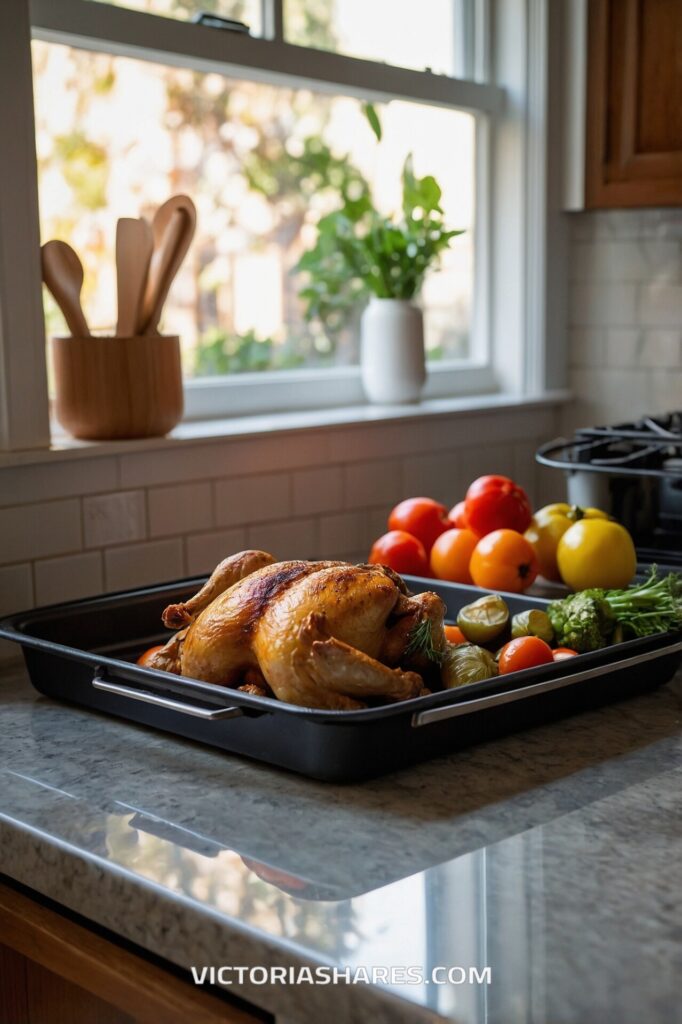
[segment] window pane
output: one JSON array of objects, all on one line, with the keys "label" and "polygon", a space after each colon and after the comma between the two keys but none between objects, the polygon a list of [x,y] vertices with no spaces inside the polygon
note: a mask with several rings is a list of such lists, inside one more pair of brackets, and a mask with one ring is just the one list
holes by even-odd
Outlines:
[{"label": "window pane", "polygon": [[[162,328],[182,336],[185,374],[200,375],[295,367],[347,365],[358,361],[358,329],[361,307],[349,300],[324,321],[306,321],[300,293],[308,278],[295,269],[303,253],[315,242],[319,217],[338,207],[340,187],[351,193],[366,181],[380,210],[388,214],[401,208],[401,167],[411,150],[417,175],[433,174],[441,186],[446,226],[466,229],[443,256],[441,270],[428,273],[423,290],[427,346],[431,359],[467,356],[473,288],[474,118],[470,114],[396,101],[378,108],[385,134],[378,145],[357,100],[241,81],[40,42],[33,43],[42,239],[60,237],[73,243],[85,265],[84,305],[92,328],[110,329],[116,318],[114,243],[117,216],[149,216],[171,193],[191,194],[198,208],[198,234],[168,298]],[[46,296],[48,334],[64,330],[59,312]]]},{"label": "window pane", "polygon": [[436,73],[455,75],[455,60],[455,0],[422,0],[417,6],[410,0],[284,0],[285,34],[288,41],[299,45],[331,50],[353,56],[420,70],[429,69]]},{"label": "window pane", "polygon": [[242,22],[250,28],[252,35],[262,35],[262,9],[261,0],[96,0],[99,2],[181,20],[191,21],[196,14],[200,12],[212,14]]}]

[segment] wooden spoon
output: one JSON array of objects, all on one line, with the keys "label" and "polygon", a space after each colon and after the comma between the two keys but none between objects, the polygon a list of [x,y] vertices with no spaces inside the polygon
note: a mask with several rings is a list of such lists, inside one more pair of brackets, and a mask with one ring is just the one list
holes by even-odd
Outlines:
[{"label": "wooden spoon", "polygon": [[118,307],[117,336],[122,337],[130,337],[136,334],[146,287],[148,274],[154,243],[152,228],[145,218],[120,218],[117,223],[116,244],[116,256]]},{"label": "wooden spoon", "polygon": [[84,277],[83,267],[78,256],[71,246],[61,240],[51,240],[43,245],[41,251],[42,277],[62,312],[73,337],[90,337],[91,333],[82,310],[80,295]]},{"label": "wooden spoon", "polygon": [[138,327],[141,334],[153,334],[158,332],[158,325],[164,305],[173,280],[186,254],[193,237],[196,225],[196,209],[191,199],[187,196],[179,195],[171,198],[158,209],[153,219],[152,228],[154,239],[154,252],[151,259],[146,289]]}]

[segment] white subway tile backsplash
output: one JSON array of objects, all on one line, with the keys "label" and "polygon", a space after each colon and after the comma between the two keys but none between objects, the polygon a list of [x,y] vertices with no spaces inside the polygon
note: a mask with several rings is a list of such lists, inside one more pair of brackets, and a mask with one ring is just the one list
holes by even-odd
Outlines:
[{"label": "white subway tile backsplash", "polygon": [[636,368],[640,362],[640,355],[643,343],[643,332],[637,329],[611,328],[606,331],[606,363],[608,367],[621,368]]},{"label": "white subway tile backsplash", "polygon": [[643,414],[679,408],[682,403],[680,376],[682,364],[682,211],[675,209],[585,212],[572,217],[572,277],[575,282],[568,309],[570,385],[576,393],[576,400],[566,408],[562,418],[562,431],[567,434],[576,426],[614,423],[630,420]]},{"label": "white subway tile backsplash", "polygon": [[568,332],[568,358],[569,366],[578,367],[596,367],[605,365],[606,355],[606,333],[604,329],[584,328],[571,328]]},{"label": "white subway tile backsplash", "polygon": [[83,499],[83,511],[85,538],[86,548],[100,547],[144,539],[146,535],[145,495],[141,489],[91,497]]},{"label": "white subway tile backsplash", "polygon": [[31,566],[29,562],[0,568],[0,615],[5,615],[31,608],[34,603]]},{"label": "white subway tile backsplash", "polygon": [[41,605],[73,600],[101,593],[103,588],[103,577],[102,556],[100,552],[90,552],[56,559],[42,560],[35,563],[35,584],[36,604]]},{"label": "white subway tile backsplash", "polygon": [[291,479],[288,473],[272,473],[246,477],[238,477],[218,481],[215,485],[216,517],[216,525],[221,526],[241,525],[255,522],[280,520],[291,513]]},{"label": "white subway tile backsplash", "polygon": [[461,476],[461,460],[462,450],[451,452],[438,452],[434,454],[421,454],[408,457],[403,462],[403,480],[402,491],[405,496],[425,496],[444,503],[449,508],[457,502],[462,485]]},{"label": "white subway tile backsplash", "polygon": [[376,505],[390,507],[403,497],[401,464],[398,459],[355,463],[344,468],[344,503],[346,508],[351,508]]},{"label": "white subway tile backsplash", "polygon": [[352,551],[364,550],[367,542],[367,518],[365,513],[361,511],[353,511],[321,516],[319,520],[319,548],[321,557],[330,558],[341,557]]},{"label": "white subway tile backsplash", "polygon": [[80,500],[69,499],[36,504],[28,504],[0,510],[0,564],[17,562],[80,550],[82,545],[81,516]]},{"label": "white subway tile backsplash", "polygon": [[681,269],[681,250],[678,242],[670,240],[638,240],[599,241],[590,243],[575,243],[570,264],[572,280],[578,282],[617,284],[644,281],[679,282]]},{"label": "white subway tile backsplash", "polygon": [[651,391],[652,397],[648,412],[660,413],[678,410],[682,407],[682,369],[674,370],[656,369],[650,371],[651,377]]},{"label": "white subway tile backsplash", "polygon": [[570,293],[571,315],[571,326],[582,327],[631,326],[636,323],[636,306],[637,288],[629,284],[574,284]]},{"label": "white subway tile backsplash", "polygon": [[340,467],[332,466],[297,471],[293,472],[293,510],[295,515],[304,515],[335,510],[343,507],[343,475]]},{"label": "white subway tile backsplash", "polygon": [[115,457],[84,458],[67,461],[58,460],[52,463],[4,468],[0,479],[0,506],[25,504],[84,494],[91,494],[115,489],[117,485],[117,470]]},{"label": "white subway tile backsplash", "polygon": [[314,518],[292,519],[280,522],[263,523],[249,527],[247,533],[248,547],[269,552],[276,560],[315,559],[324,554],[320,550],[318,524]]},{"label": "white subway tile backsplash", "polygon": [[149,530],[151,537],[174,535],[207,529],[213,525],[213,496],[210,482],[204,482],[152,488],[148,491]]},{"label": "white subway tile backsplash", "polygon": [[640,362],[642,366],[649,367],[653,369],[663,369],[668,368],[682,370],[682,331],[651,330],[644,333],[640,354]]},{"label": "white subway tile backsplash", "polygon": [[184,566],[182,540],[178,539],[157,541],[115,548],[105,551],[105,583],[107,590],[111,591],[149,585],[182,577],[185,573]]},{"label": "white subway tile backsplash", "polygon": [[656,328],[673,328],[682,329],[682,285],[660,284],[655,282],[641,286],[639,309],[639,322],[643,327]]},{"label": "white subway tile backsplash", "polygon": [[228,530],[197,534],[186,538],[186,566],[188,574],[208,574],[225,558],[247,548],[246,531],[243,527]]},{"label": "white subway tile backsplash", "polygon": [[191,445],[184,445],[163,451],[132,453],[121,456],[121,485],[134,487],[224,477],[267,473],[275,470],[294,469],[326,462],[326,434],[322,431],[306,431],[267,435],[258,438]]}]

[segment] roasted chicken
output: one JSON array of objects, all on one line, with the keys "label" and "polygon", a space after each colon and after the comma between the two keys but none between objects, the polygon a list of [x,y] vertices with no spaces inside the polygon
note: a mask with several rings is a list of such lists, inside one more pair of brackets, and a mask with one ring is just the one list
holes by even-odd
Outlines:
[{"label": "roasted chicken", "polygon": [[219,685],[237,687],[302,706],[332,709],[363,708],[368,697],[397,701],[420,695],[434,663],[411,642],[416,627],[428,621],[431,658],[445,647],[443,601],[434,593],[409,596],[403,580],[387,566],[357,565],[332,561],[301,561],[275,562],[272,556],[262,551],[245,551],[224,560],[197,594],[185,603],[168,606],[162,616],[165,625],[178,631],[147,665]]}]

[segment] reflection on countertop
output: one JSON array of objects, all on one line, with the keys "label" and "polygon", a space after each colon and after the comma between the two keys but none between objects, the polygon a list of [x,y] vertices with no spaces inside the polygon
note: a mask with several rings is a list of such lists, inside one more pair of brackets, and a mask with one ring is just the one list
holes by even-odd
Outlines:
[{"label": "reflection on countertop", "polygon": [[308,986],[233,986],[239,994],[291,1022],[315,1020],[325,1012],[336,1022],[445,1020],[473,1024],[672,1023],[682,1020],[677,993],[682,964],[679,924],[682,908],[681,820],[679,794],[682,787],[682,677],[653,693],[456,754],[361,785],[340,786],[318,783],[38,696],[20,671],[0,680],[0,871],[183,967],[204,964],[413,966],[427,979],[434,966],[491,967],[491,984]]}]

